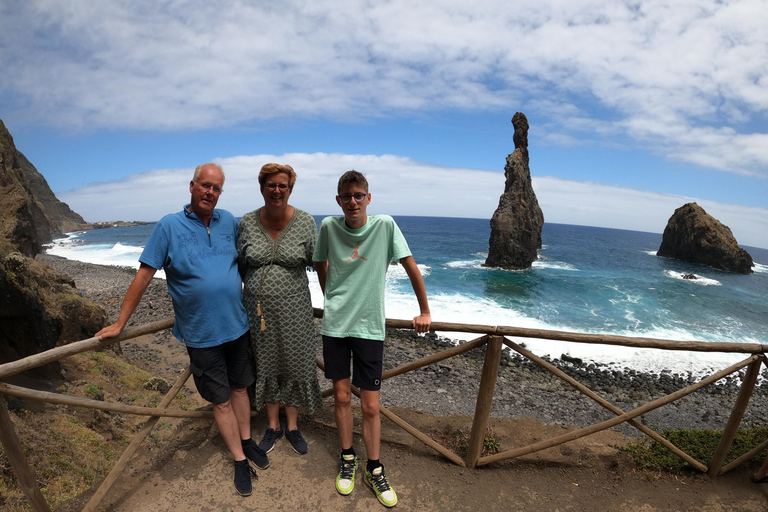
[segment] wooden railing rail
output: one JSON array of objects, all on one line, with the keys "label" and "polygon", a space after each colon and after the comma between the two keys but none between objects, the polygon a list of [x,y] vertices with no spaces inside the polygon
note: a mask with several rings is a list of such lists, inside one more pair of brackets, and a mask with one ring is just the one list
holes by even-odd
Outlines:
[{"label": "wooden railing rail", "polygon": [[[436,322],[432,324],[433,331],[478,333],[481,337],[383,372],[382,379],[388,379],[485,346],[485,355],[467,453],[464,459],[403,420],[384,406],[380,406],[381,414],[423,443],[457,465],[473,468],[550,448],[626,422],[664,446],[697,470],[713,477],[733,469],[768,447],[768,441],[727,465],[723,464],[742,420],[755,385],[768,345],[753,343],[730,343],[669,340],[512,327]],[[746,359],[711,375],[692,385],[627,412],[623,411],[553,365],[505,336],[654,349],[751,354]],[[483,457],[481,453],[497,379],[503,344],[551,373],[614,414],[613,418],[546,440]],[[684,452],[654,431],[636,420],[638,416],[672,402],[744,368],[748,367],[742,386],[718,447],[709,467]],[[150,417],[84,510],[94,511],[135,451],[160,417],[212,418],[212,411],[191,411],[169,410],[168,406],[190,376],[187,368],[157,408],[130,406],[28,389],[0,382],[0,393],[47,402]],[[102,341],[95,338],[89,338],[18,360],[0,365],[0,381],[12,375],[90,350],[101,350],[115,343],[173,327],[173,317],[127,329],[118,337]],[[23,489],[35,511],[48,512],[49,508],[36,484],[5,407],[4,400],[0,400],[0,439]],[[389,328],[412,329],[411,321],[387,319],[386,324]],[[332,388],[323,391],[324,398],[333,394]],[[315,308],[315,316],[321,319],[323,311]],[[359,390],[353,387],[351,392],[359,397]],[[318,367],[323,368],[323,362],[317,359]]]}]

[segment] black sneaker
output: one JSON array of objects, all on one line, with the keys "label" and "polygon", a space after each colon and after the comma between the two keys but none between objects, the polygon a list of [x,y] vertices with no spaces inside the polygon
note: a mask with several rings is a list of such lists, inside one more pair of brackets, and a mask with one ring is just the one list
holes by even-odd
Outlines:
[{"label": "black sneaker", "polygon": [[251,438],[248,443],[242,446],[243,451],[247,458],[259,469],[267,469],[270,465],[269,460],[264,450],[262,450]]},{"label": "black sneaker", "polygon": [[286,436],[290,442],[295,452],[302,455],[307,453],[308,449],[308,445],[301,433],[298,429],[294,430],[290,430],[286,432]]},{"label": "black sneaker", "polygon": [[234,467],[235,471],[234,478],[234,483],[237,493],[242,496],[247,496],[251,495],[253,490],[252,486],[251,477],[252,475],[259,479],[256,473],[250,466],[247,459],[242,460],[244,461],[234,461]]},{"label": "black sneaker", "polygon": [[284,433],[283,429],[281,427],[277,431],[268,427],[262,439],[258,444],[258,447],[262,449],[265,453],[269,453],[274,449],[275,443],[278,439],[282,437]]}]

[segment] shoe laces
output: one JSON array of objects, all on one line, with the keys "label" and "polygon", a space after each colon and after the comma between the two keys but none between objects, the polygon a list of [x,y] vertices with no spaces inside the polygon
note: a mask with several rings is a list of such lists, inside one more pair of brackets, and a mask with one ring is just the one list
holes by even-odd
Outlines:
[{"label": "shoe laces", "polygon": [[301,433],[298,429],[291,431],[287,431],[286,436],[294,443],[296,443],[303,440],[303,437]]},{"label": "shoe laces", "polygon": [[[242,472],[249,475],[257,480],[259,479],[257,472],[249,465],[245,459],[246,465],[235,463],[236,473]],[[239,474],[236,476],[240,476]]]},{"label": "shoe laces", "polygon": [[268,428],[264,436],[270,445],[271,444],[277,439],[278,435],[277,436],[278,431],[270,428]]},{"label": "shoe laces", "polygon": [[371,481],[375,484],[376,488],[382,493],[390,489],[390,486],[386,478],[382,469],[380,473],[376,474],[375,471],[369,473]]},{"label": "shoe laces", "polygon": [[342,458],[340,475],[341,479],[345,479],[349,480],[353,479],[355,467],[355,463],[354,459],[350,460],[345,460],[347,459]]}]

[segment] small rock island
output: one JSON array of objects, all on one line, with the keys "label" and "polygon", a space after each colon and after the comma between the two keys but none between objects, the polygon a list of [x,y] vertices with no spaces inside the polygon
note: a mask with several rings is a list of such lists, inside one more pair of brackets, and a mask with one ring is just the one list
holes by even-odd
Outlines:
[{"label": "small rock island", "polygon": [[746,274],[752,273],[753,260],[746,250],[740,248],[729,227],[708,214],[695,202],[686,204],[675,210],[664,231],[661,245],[656,255],[662,257],[667,257],[693,263],[702,264],[722,270]]}]

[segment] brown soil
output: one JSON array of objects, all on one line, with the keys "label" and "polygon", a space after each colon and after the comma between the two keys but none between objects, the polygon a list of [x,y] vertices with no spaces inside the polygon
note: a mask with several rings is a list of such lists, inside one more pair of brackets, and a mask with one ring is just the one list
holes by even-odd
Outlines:
[{"label": "brown soil", "polygon": [[[543,452],[473,470],[462,468],[449,462],[384,418],[382,422],[382,459],[399,498],[398,510],[438,511],[513,510],[590,511],[763,511],[768,504],[768,485],[761,486],[750,483],[749,476],[754,467],[744,467],[712,480],[703,475],[685,477],[635,472],[629,459],[615,448],[626,439],[619,432],[603,432]],[[334,485],[339,447],[333,423],[332,403],[329,398],[323,411],[300,420],[310,448],[308,455],[298,456],[283,437],[270,454],[271,468],[259,472],[252,497],[237,496],[232,485],[232,462],[214,425],[210,421],[184,420],[160,443],[138,452],[98,510],[111,512],[166,511],[324,510],[383,510],[358,473],[355,491],[348,497],[337,494]],[[503,450],[561,434],[571,427],[547,425],[528,418],[516,420],[492,419],[493,435]],[[451,431],[471,428],[471,417],[440,418],[404,409],[392,410],[420,430],[451,440]],[[62,510],[81,510],[91,493],[86,494]],[[253,421],[253,433],[263,432],[265,419],[260,416]],[[363,451],[359,431],[355,443],[359,453]]]}]

